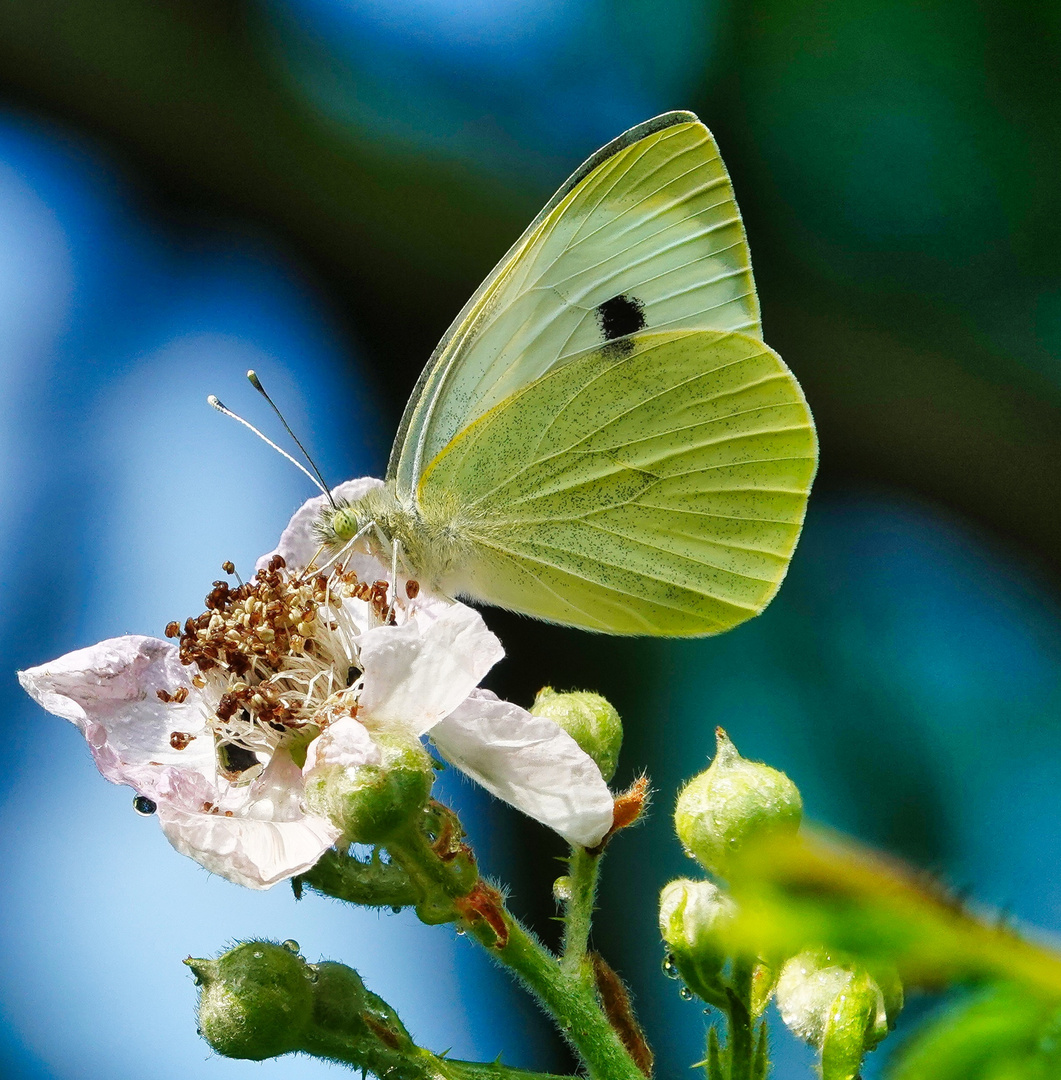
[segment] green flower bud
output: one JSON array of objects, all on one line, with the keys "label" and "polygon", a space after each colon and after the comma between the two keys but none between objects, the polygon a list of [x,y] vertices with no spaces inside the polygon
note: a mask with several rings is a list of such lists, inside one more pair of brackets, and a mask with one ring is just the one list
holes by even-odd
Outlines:
[{"label": "green flower bud", "polygon": [[228,1057],[258,1060],[298,1051],[343,1062],[379,1076],[388,1075],[412,1059],[430,1055],[416,1047],[394,1010],[384,1000],[367,990],[356,971],[337,963],[308,964],[298,953],[297,943],[289,941],[282,945],[254,941],[236,947],[216,960],[187,959],[201,988],[199,1007],[200,1032],[218,1053]]},{"label": "green flower bud", "polygon": [[417,738],[402,730],[389,729],[373,731],[373,740],[383,756],[379,765],[324,765],[313,770],[306,780],[306,800],[311,811],[329,818],[341,829],[347,842],[371,845],[381,844],[396,833],[418,821],[429,798],[434,776],[431,758]]},{"label": "green flower bud", "polygon": [[554,691],[551,687],[545,687],[538,694],[530,710],[533,715],[552,720],[574,738],[577,743],[597,764],[605,781],[610,781],[616,771],[623,735],[621,720],[613,706],[601,695],[586,691],[562,693]]},{"label": "green flower bud", "polygon": [[251,942],[236,947],[215,961],[188,958],[187,962],[201,988],[198,1015],[200,1032],[214,1050],[225,1057],[261,1060],[301,1049],[313,1011],[313,986],[306,976],[306,963],[286,947],[266,942]]},{"label": "green flower bud", "polygon": [[820,950],[808,950],[786,962],[777,985],[777,1004],[786,1025],[795,1035],[818,1048],[821,1054],[823,1080],[853,1080],[858,1076],[865,1053],[873,1049],[888,1033],[902,1007],[902,987],[894,973],[878,976],[887,988],[887,995],[870,973],[858,965]]},{"label": "green flower bud", "polygon": [[659,918],[661,934],[680,975],[691,989],[708,1000],[723,991],[719,976],[727,958],[725,931],[735,914],[736,906],[731,898],[711,882],[680,879],[668,883],[661,892]]},{"label": "green flower bud", "polygon": [[724,731],[720,727],[716,730],[717,744],[716,756],[707,770],[691,780],[679,794],[675,811],[676,831],[687,853],[694,857],[710,872],[725,877],[735,857],[748,840],[761,838],[773,832],[795,831],[801,822],[802,804],[798,789],[785,774],[761,763],[747,761],[741,757]]}]

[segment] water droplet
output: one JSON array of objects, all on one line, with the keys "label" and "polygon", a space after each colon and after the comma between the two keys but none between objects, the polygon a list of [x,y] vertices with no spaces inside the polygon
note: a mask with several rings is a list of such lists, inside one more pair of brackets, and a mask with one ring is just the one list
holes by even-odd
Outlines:
[{"label": "water droplet", "polygon": [[288,939],[282,942],[282,946],[290,952],[296,954],[298,954],[300,950],[300,945],[295,939]]},{"label": "water droplet", "polygon": [[392,905],[390,909],[392,914],[399,914],[402,910],[401,906],[397,905]]},{"label": "water droplet", "polygon": [[307,965],[305,973],[305,976],[307,980],[313,983],[317,982],[319,978],[319,969],[317,965]]},{"label": "water droplet", "polygon": [[463,927],[456,927],[456,936],[464,936],[466,932]]},{"label": "water droplet", "polygon": [[662,962],[662,967],[664,974],[669,978],[676,979],[681,976],[674,958],[672,954],[668,952],[665,956]]},{"label": "water droplet", "polygon": [[156,812],[157,806],[154,801],[142,795],[136,795],[133,800],[133,807],[135,812],[142,816],[151,816]]},{"label": "water droplet", "polygon": [[679,995],[684,1001],[692,1000],[694,993],[686,986],[682,986],[679,991]]},{"label": "water droplet", "polygon": [[196,1034],[201,1037],[202,1037],[202,1031],[201,1027],[197,1026],[196,1029]]},{"label": "water droplet", "polygon": [[261,959],[264,955],[261,950],[257,950],[253,952],[253,957],[256,959]]}]

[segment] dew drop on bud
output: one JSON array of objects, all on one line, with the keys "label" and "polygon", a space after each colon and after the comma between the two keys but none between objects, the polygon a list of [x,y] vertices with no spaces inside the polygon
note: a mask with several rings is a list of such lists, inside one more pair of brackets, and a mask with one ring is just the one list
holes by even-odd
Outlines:
[{"label": "dew drop on bud", "polygon": [[456,936],[464,936],[466,931],[463,927],[456,927]]},{"label": "dew drop on bud", "polygon": [[262,951],[258,950],[253,953],[254,959],[261,959],[264,955]]},{"label": "dew drop on bud", "polygon": [[662,962],[662,968],[664,973],[668,978],[675,979],[679,978],[679,971],[673,955],[668,952],[665,956]]},{"label": "dew drop on bud", "polygon": [[692,1000],[693,996],[693,992],[686,986],[682,986],[679,991],[679,995],[681,999],[687,1001]]},{"label": "dew drop on bud", "polygon": [[307,965],[305,973],[305,978],[312,983],[316,983],[319,978],[319,968],[315,965]]},{"label": "dew drop on bud", "polygon": [[290,952],[296,954],[298,954],[300,950],[300,945],[295,939],[288,939],[282,942],[282,946]]},{"label": "dew drop on bud", "polygon": [[157,806],[154,801],[142,795],[136,795],[133,800],[133,807],[135,812],[142,816],[151,816],[156,812]]},{"label": "dew drop on bud", "polygon": [[396,915],[400,913],[402,909],[399,905],[393,905],[390,909],[392,914]]}]

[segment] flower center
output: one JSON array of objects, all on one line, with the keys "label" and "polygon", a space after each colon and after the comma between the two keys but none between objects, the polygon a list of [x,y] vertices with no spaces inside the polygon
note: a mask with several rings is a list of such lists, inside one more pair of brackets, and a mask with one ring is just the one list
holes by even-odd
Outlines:
[{"label": "flower center", "polygon": [[[198,668],[191,681],[200,694],[207,731],[195,734],[174,730],[169,739],[175,750],[185,749],[194,738],[213,736],[219,770],[230,782],[247,783],[260,773],[281,743],[295,754],[330,723],[341,715],[356,715],[361,672],[355,640],[360,633],[389,619],[386,581],[365,582],[339,564],[326,573],[311,568],[295,574],[278,554],[251,580],[233,587],[226,581],[216,581],[205,601],[207,610],[183,624],[172,622],[165,628],[167,637],[178,638],[181,663]],[[185,702],[190,695],[187,686],[157,692],[162,701]]]}]

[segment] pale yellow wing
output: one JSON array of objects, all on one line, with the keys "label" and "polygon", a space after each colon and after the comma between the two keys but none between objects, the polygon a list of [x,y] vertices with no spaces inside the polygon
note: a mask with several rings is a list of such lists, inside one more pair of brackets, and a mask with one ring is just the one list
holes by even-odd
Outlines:
[{"label": "pale yellow wing", "polygon": [[728,176],[710,132],[692,113],[669,113],[632,129],[594,155],[565,183],[466,305],[432,356],[410,400],[392,452],[388,474],[401,498],[412,497],[424,468],[460,430],[527,384],[605,342],[642,330],[698,329],[735,330],[760,337],[758,308],[745,235]]},{"label": "pale yellow wing", "polygon": [[818,456],[813,422],[799,385],[780,358],[757,338],[734,332],[683,331],[637,335],[577,358],[524,387],[459,433],[428,466],[416,494],[427,523],[455,522],[464,555],[449,588],[465,595],[554,622],[617,634],[699,635],[719,633],[761,612],[780,586],[799,536]]}]

